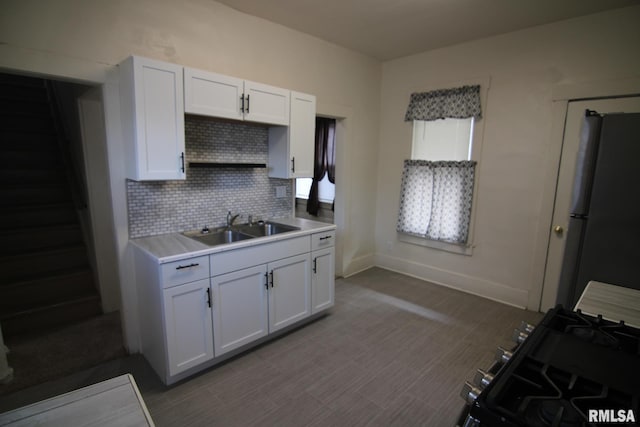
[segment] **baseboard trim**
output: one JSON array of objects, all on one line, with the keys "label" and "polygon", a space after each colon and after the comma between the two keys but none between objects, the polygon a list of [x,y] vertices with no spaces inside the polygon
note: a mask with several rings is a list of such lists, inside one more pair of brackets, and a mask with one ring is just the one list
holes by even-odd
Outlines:
[{"label": "baseboard trim", "polygon": [[522,309],[526,309],[528,298],[528,291],[510,287],[503,284],[470,276],[455,272],[441,269],[435,267],[381,254],[375,256],[374,266],[430,282],[435,284],[478,296]]},{"label": "baseboard trim", "polygon": [[372,254],[359,257],[351,260],[351,262],[347,263],[346,268],[343,269],[343,277],[346,278],[367,270],[376,266],[374,256],[373,254]]}]

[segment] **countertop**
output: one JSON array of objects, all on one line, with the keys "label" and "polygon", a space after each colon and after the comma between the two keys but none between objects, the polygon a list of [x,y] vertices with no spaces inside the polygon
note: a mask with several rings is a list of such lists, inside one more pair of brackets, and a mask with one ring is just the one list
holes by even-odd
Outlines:
[{"label": "countertop", "polygon": [[0,414],[0,425],[23,426],[43,425],[54,426],[148,426],[155,426],[135,382],[131,375],[127,374],[20,408]]},{"label": "countertop", "polygon": [[576,305],[575,310],[579,309],[586,314],[594,316],[601,315],[605,319],[617,322],[623,320],[628,325],[636,328],[640,328],[640,290],[594,281],[590,281],[587,285]]},{"label": "countertop", "polygon": [[331,231],[336,229],[335,225],[299,218],[284,219],[280,218],[268,221],[299,227],[300,230],[269,236],[260,237],[214,246],[209,246],[185,236],[180,233],[175,233],[131,239],[130,243],[155,258],[159,264],[175,261],[191,257],[207,255],[269,242],[283,240],[319,232]]}]

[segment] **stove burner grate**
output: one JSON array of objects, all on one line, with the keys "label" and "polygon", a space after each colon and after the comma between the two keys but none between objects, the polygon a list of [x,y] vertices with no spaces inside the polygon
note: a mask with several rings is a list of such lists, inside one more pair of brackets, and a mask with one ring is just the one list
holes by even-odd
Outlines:
[{"label": "stove burner grate", "polygon": [[568,401],[564,399],[541,398],[531,401],[525,413],[525,417],[527,424],[533,427],[543,426],[566,427],[581,426],[584,421],[582,414]]},{"label": "stove burner grate", "polygon": [[596,345],[624,351],[633,354],[640,355],[640,336],[637,329],[628,327],[624,322],[614,323],[604,320],[601,315],[596,318],[583,315],[579,309],[570,317],[558,316],[555,321],[561,321],[557,328],[565,333],[570,334],[582,340]]}]

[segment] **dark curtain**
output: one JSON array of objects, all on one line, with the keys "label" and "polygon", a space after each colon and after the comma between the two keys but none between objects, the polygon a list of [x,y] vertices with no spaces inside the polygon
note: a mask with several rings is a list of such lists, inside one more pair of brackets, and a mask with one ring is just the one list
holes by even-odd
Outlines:
[{"label": "dark curtain", "polygon": [[307,203],[307,212],[312,215],[317,216],[320,204],[318,191],[319,183],[327,173],[330,182],[335,184],[335,120],[326,118],[316,117],[315,148],[314,175]]}]

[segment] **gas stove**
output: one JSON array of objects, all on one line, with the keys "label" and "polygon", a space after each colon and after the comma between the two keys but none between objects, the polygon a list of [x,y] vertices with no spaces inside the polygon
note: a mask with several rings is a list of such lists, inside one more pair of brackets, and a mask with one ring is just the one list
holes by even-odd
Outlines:
[{"label": "gas stove", "polygon": [[474,384],[467,383],[463,389],[463,397],[470,403],[461,416],[459,425],[466,427],[489,426],[557,426],[638,425],[640,418],[640,329],[577,312],[570,311],[558,306],[547,313],[538,326],[523,325],[514,335],[520,344],[510,350],[499,350],[497,361],[488,372],[480,371]]}]

